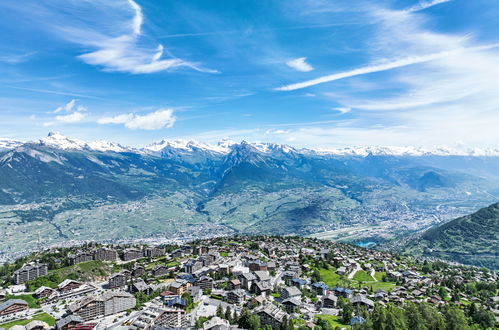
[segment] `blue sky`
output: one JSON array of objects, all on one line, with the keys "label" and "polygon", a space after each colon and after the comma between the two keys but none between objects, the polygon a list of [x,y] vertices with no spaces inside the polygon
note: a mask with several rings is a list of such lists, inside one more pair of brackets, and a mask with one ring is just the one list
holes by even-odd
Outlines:
[{"label": "blue sky", "polygon": [[499,4],[490,0],[362,1],[291,0],[283,1],[257,0],[177,1],[113,0],[101,1],[79,0],[25,1],[0,2],[0,137],[27,140],[43,137],[50,131],[59,131],[68,136],[87,140],[106,139],[138,147],[163,138],[183,138],[215,142],[222,139],[274,142],[311,147],[337,147],[355,145],[387,145],[496,147],[499,140]]}]

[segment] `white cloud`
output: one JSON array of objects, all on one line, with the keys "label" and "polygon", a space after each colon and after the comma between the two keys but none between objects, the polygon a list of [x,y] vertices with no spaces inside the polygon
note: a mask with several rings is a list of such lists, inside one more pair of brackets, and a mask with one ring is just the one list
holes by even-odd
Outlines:
[{"label": "white cloud", "polygon": [[81,121],[86,117],[85,114],[84,114],[80,112],[76,112],[66,115],[59,115],[55,117],[56,120],[60,122],[69,123],[76,123]]},{"label": "white cloud", "polygon": [[130,121],[134,118],[134,114],[122,114],[115,116],[111,117],[107,117],[101,118],[97,120],[97,123],[102,124],[124,124]]},{"label": "white cloud", "polygon": [[173,126],[176,121],[173,109],[160,109],[156,111],[148,114],[143,115],[131,114],[121,114],[116,116],[110,117],[105,117],[98,120],[97,119],[97,123],[102,124],[124,124],[128,128],[134,130],[138,129],[149,130],[156,130],[164,128],[169,128]]},{"label": "white cloud", "polygon": [[66,104],[62,106],[60,106],[53,111],[53,113],[58,113],[63,111],[70,112],[72,111],[76,103],[76,99],[73,99]]},{"label": "white cloud", "polygon": [[351,111],[351,108],[349,107],[336,107],[332,109],[332,110],[340,112],[342,114],[343,114],[347,113]]},{"label": "white cloud", "polygon": [[297,58],[286,62],[286,65],[298,71],[303,72],[308,72],[313,70],[314,69],[310,64],[306,62],[306,57],[300,57],[302,58]]},{"label": "white cloud", "polygon": [[[77,105],[77,99],[73,99],[64,105],[58,107],[54,110],[49,113],[59,114],[54,117],[55,122],[49,122],[43,123],[43,126],[53,126],[56,122],[65,123],[75,123],[80,122],[86,118],[86,114],[87,108],[81,105]],[[69,114],[61,115],[62,112]]]}]

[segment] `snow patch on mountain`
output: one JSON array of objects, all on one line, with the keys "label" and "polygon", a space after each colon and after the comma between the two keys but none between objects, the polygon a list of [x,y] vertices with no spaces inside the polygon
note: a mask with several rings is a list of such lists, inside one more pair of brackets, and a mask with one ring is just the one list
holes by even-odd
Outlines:
[{"label": "snow patch on mountain", "polygon": [[18,141],[14,140],[4,139],[0,138],[0,151],[6,150],[10,150],[20,146],[24,143],[22,141]]},{"label": "snow patch on mountain", "polygon": [[85,141],[67,138],[67,137],[58,132],[50,132],[46,138],[40,139],[39,144],[44,145],[59,149],[66,150],[85,150],[105,152],[130,152],[137,151],[132,148],[126,147],[121,145],[117,143],[101,140],[87,143]]},{"label": "snow patch on mountain", "polygon": [[79,140],[70,139],[58,132],[50,132],[47,137],[40,139],[39,144],[64,150],[83,150],[87,146],[86,142]]},{"label": "snow patch on mountain", "polygon": [[159,153],[166,149],[174,149],[186,151],[190,152],[201,151],[206,151],[210,152],[223,154],[229,152],[228,144],[221,144],[213,145],[203,142],[196,141],[192,140],[169,140],[165,139],[147,146],[143,149],[156,153]]}]

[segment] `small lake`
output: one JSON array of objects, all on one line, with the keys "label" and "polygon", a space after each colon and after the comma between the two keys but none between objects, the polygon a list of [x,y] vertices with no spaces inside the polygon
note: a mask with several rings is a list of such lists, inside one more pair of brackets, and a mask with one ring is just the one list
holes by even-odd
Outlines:
[{"label": "small lake", "polygon": [[368,242],[359,242],[353,243],[356,245],[363,248],[372,248],[378,244],[375,242],[370,241]]}]

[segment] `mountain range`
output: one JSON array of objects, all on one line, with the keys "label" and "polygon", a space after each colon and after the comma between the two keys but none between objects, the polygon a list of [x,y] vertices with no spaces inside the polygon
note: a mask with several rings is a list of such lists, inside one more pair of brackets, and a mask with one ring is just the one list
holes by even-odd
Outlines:
[{"label": "mountain range", "polygon": [[352,241],[374,240],[380,242],[421,230],[455,217],[467,214],[496,201],[499,194],[499,149],[461,151],[447,148],[427,150],[421,148],[365,147],[324,150],[303,149],[277,144],[222,141],[214,145],[195,141],[164,140],[142,148],[133,148],[106,141],[86,142],[68,138],[58,133],[50,133],[46,138],[30,142],[0,140],[0,232],[4,233],[0,248],[5,259],[27,249],[85,240],[115,241],[141,238],[162,239],[197,237],[237,232],[252,233],[307,234],[324,233],[324,237]]}]

